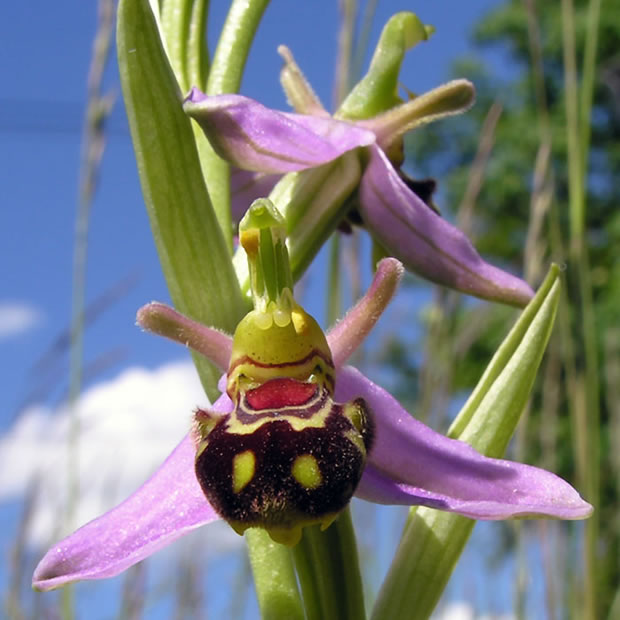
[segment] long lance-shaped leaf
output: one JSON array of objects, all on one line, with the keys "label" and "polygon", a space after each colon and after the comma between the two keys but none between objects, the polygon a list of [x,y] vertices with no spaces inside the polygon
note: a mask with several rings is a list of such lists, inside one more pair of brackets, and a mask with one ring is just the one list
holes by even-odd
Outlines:
[{"label": "long lance-shaped leaf", "polygon": [[[207,46],[206,27],[209,0],[166,0],[161,9],[161,31],[169,61],[181,90],[185,94],[195,87],[206,89],[209,67],[209,59]],[[192,120],[191,124],[205,183],[209,177],[209,170],[213,160],[214,153],[204,133],[198,124]],[[232,252],[232,232],[230,215],[224,211],[220,214],[216,212],[228,249]],[[218,187],[208,187],[211,197],[218,192]],[[220,183],[219,177],[215,176]]]},{"label": "long lance-shaped leaf", "polygon": [[[503,455],[530,393],[536,373],[551,331],[560,295],[559,269],[553,265],[550,272],[540,288],[496,353],[474,391],[452,425],[449,435],[467,442],[486,455],[496,457]],[[473,528],[475,521],[456,515],[421,507],[411,511],[398,549],[387,577],[379,594],[373,613],[374,619],[406,617],[412,620],[429,618],[446,585],[458,558]]]},{"label": "long lance-shaped leaf", "polygon": [[[231,332],[246,310],[230,260],[230,256],[219,227],[203,179],[190,123],[181,106],[182,97],[162,46],[148,0],[120,0],[118,11],[117,40],[120,76],[143,193],[162,267],[174,305],[183,313],[200,322]],[[216,385],[219,374],[203,357],[193,356],[203,384],[210,397],[217,396]]]}]

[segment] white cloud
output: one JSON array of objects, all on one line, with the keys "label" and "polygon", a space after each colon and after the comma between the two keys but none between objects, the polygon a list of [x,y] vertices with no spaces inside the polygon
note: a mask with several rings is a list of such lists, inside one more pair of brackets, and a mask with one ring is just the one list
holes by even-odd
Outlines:
[{"label": "white cloud", "polygon": [[[127,369],[114,379],[97,385],[85,391],[77,406],[80,429],[78,446],[79,498],[75,523],[81,525],[116,505],[145,481],[190,429],[192,411],[199,405],[204,406],[208,404],[193,366],[189,361],[167,364],[153,370],[138,368]],[[61,534],[58,530],[67,496],[67,436],[70,415],[65,407],[55,411],[40,407],[32,407],[22,414],[11,429],[0,438],[0,501],[25,495],[33,480],[38,484],[36,507],[29,533],[29,542],[34,545],[46,546]],[[230,534],[240,541],[236,534]]]},{"label": "white cloud", "polygon": [[511,614],[485,614],[481,615],[477,614],[471,604],[463,601],[451,601],[440,607],[438,611],[432,616],[432,620],[514,620],[515,616]]},{"label": "white cloud", "polygon": [[474,609],[466,602],[456,601],[458,602],[451,602],[441,607],[439,612],[433,615],[433,620],[475,620]]},{"label": "white cloud", "polygon": [[42,319],[42,313],[34,307],[28,304],[20,302],[12,302],[4,301],[0,303],[0,340],[8,338],[28,330],[36,326]]}]

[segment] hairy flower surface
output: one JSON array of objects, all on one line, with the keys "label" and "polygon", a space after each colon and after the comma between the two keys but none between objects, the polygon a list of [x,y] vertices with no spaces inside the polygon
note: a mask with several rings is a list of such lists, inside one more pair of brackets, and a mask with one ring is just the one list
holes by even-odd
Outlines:
[{"label": "hairy flower surface", "polygon": [[386,504],[423,505],[481,520],[531,516],[577,519],[587,517],[592,509],[568,483],[549,472],[531,466],[483,456],[466,443],[443,436],[415,420],[389,393],[344,363],[367,335],[391,299],[404,269],[395,258],[381,261],[370,289],[358,303],[325,337],[316,323],[294,301],[287,286],[291,276],[279,269],[277,256],[284,248],[278,235],[264,236],[252,229],[242,242],[251,254],[253,247],[270,247],[273,260],[257,255],[258,269],[252,282],[256,308],[241,322],[233,338],[195,322],[163,304],[152,303],[139,310],[138,323],[146,329],[187,345],[228,371],[219,386],[223,393],[210,410],[196,412],[196,425],[151,478],[126,501],[52,547],[37,566],[32,586],[45,591],[76,580],[112,577],[195,528],[224,517],[239,533],[252,526],[264,527],[277,541],[295,544],[305,524],[320,523],[326,528],[354,494],[368,501]]}]

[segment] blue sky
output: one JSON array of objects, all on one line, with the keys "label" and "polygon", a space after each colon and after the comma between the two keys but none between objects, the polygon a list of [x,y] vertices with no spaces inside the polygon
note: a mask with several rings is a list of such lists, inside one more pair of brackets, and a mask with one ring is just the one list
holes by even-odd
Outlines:
[{"label": "blue sky", "polygon": [[[56,356],[48,368],[33,367],[67,327],[70,319],[73,239],[85,87],[96,18],[96,3],[61,0],[51,3],[8,3],[4,8],[0,29],[3,52],[3,79],[0,84],[1,255],[0,306],[1,394],[0,433],[11,433],[16,417],[27,397],[40,388],[40,399],[54,408],[67,391],[67,355]],[[95,388],[134,367],[155,370],[165,364],[187,359],[186,353],[175,345],[142,333],[133,325],[136,309],[150,300],[168,300],[140,191],[133,152],[123,108],[114,53],[106,75],[107,88],[118,95],[109,127],[98,192],[93,205],[89,243],[87,302],[130,278],[134,284],[87,329],[85,340],[85,364],[101,360],[104,367],[86,387]],[[267,11],[251,53],[241,92],[273,107],[287,108],[277,79],[281,61],[275,50],[279,43],[287,44],[322,100],[330,105],[338,21],[337,0],[296,1],[274,0]],[[418,10],[420,18],[438,28],[433,38],[409,53],[400,76],[408,88],[418,92],[438,85],[448,77],[450,64],[470,49],[466,36],[471,26],[496,0],[413,2],[380,1],[371,46],[388,17],[401,9]],[[229,2],[213,0],[209,31],[214,42]],[[0,536],[0,548],[6,553],[19,512],[11,503],[9,527]],[[322,320],[322,299],[309,307]],[[177,412],[184,424],[189,412]],[[36,444],[31,457],[36,460]],[[320,282],[319,271],[313,277]],[[40,419],[51,423],[52,417]]]}]

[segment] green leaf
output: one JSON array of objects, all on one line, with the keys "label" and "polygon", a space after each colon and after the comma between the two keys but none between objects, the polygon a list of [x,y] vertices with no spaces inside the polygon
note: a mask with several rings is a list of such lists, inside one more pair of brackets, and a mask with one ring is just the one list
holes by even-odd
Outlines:
[{"label": "green leaf", "polygon": [[[157,27],[147,0],[121,0],[119,4],[117,34],[118,56],[122,88],[144,197],[162,267],[173,302],[179,311],[202,323],[231,332],[248,309],[240,292],[227,247],[217,222],[202,175],[190,122],[181,108],[181,95],[160,40]],[[216,385],[219,374],[203,357],[193,356],[203,384],[210,397],[218,395]]]},{"label": "green leaf", "polygon": [[[206,35],[208,0],[165,0],[161,10],[161,31],[168,57],[181,90],[185,95],[194,86],[206,91],[209,66],[209,62]],[[223,174],[217,172],[223,164],[215,154],[199,124],[192,120],[191,124],[204,178],[213,201],[221,206],[220,212],[215,211],[229,251],[232,252],[232,232],[230,213],[230,198],[228,186],[229,180],[227,168]],[[207,180],[211,181],[210,187]]]},{"label": "green leaf", "polygon": [[[466,441],[487,456],[502,457],[527,401],[552,328],[560,296],[559,268],[554,265],[540,288],[494,356],[474,391],[452,425],[449,436]],[[406,617],[411,620],[425,619],[429,617],[438,601],[473,528],[475,521],[453,514],[422,507],[411,509],[400,544],[387,577],[379,594],[372,617],[376,619]]]},{"label": "green leaf", "polygon": [[[537,292],[497,351],[474,390],[449,429],[448,436],[466,441],[488,456],[497,457],[503,455],[528,398],[553,325],[560,293],[559,266],[552,265],[550,271]],[[494,407],[501,408],[495,412]]]}]

